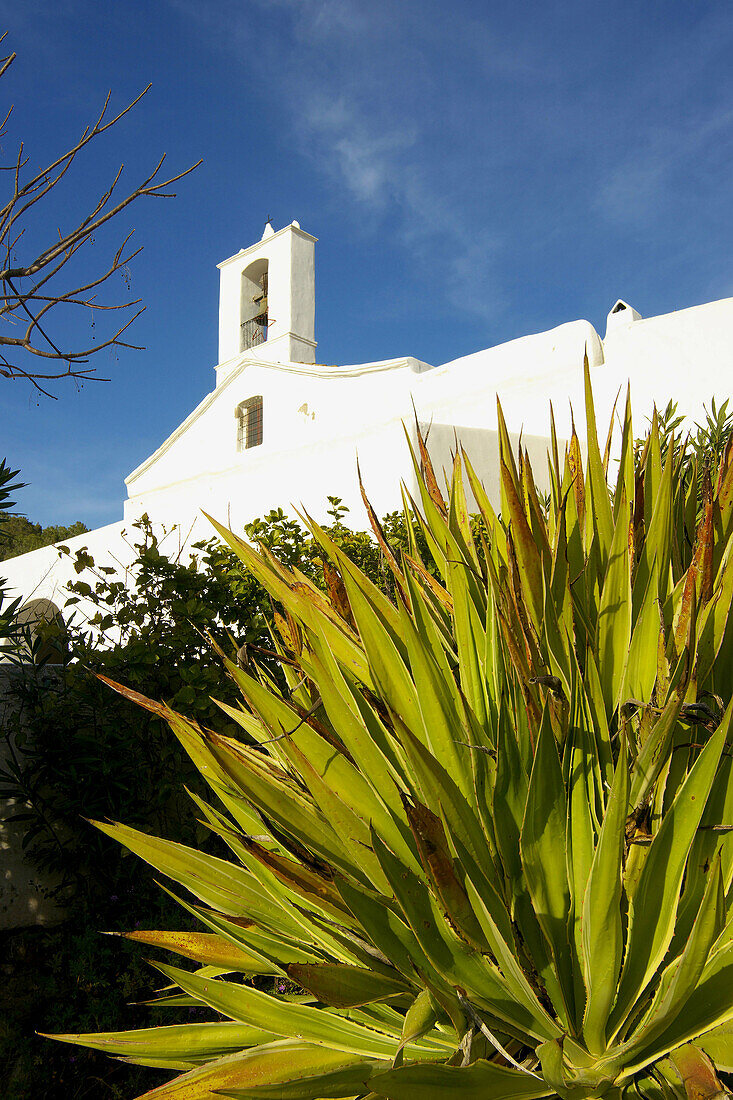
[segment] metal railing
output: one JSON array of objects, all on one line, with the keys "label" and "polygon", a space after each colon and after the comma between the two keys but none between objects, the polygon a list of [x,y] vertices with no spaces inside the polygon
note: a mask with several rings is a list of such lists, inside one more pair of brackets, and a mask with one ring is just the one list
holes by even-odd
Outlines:
[{"label": "metal railing", "polygon": [[250,348],[263,344],[267,338],[267,315],[264,314],[246,321],[242,322],[241,327],[240,350],[244,351]]}]

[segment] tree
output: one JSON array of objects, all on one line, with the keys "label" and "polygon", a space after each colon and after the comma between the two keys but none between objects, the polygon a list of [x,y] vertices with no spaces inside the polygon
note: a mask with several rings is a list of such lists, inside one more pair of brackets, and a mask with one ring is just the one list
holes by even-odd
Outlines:
[{"label": "tree", "polygon": [[[47,396],[53,397],[46,384],[64,378],[103,381],[89,363],[92,356],[107,347],[139,347],[128,342],[125,334],[144,308],[138,299],[107,303],[98,301],[98,292],[116,272],[122,272],[141,249],[130,250],[132,231],[128,232],[101,273],[81,276],[73,259],[104,225],[120,216],[127,206],[142,197],[176,197],[166,189],[192,172],[201,161],[172,177],[159,180],[165,153],[145,180],[122,197],[118,191],[123,169],[119,169],[110,184],[71,228],[60,230],[39,251],[31,245],[40,215],[49,209],[49,198],[77,162],[79,154],[132,110],[149,90],[151,84],[114,117],[108,117],[110,92],[96,120],[86,127],[78,140],[40,170],[23,179],[30,158],[21,141],[15,160],[0,167],[10,185],[0,207],[0,317],[5,323],[0,334],[0,377],[26,380]],[[72,347],[53,334],[53,321],[61,307],[116,314],[122,322],[111,326],[108,333],[87,348],[80,342]],[[17,55],[12,53],[0,59],[0,77],[5,76]],[[13,110],[11,106],[0,125],[0,139],[4,136]]]},{"label": "tree", "polygon": [[15,515],[7,518],[4,524],[3,538],[0,544],[0,561],[4,560],[84,534],[89,530],[80,520],[69,526],[53,525],[44,527],[39,523],[34,523],[24,516]]},{"label": "tree", "polygon": [[[0,558],[4,558],[3,549],[5,542],[5,530],[10,520],[9,512],[15,503],[10,498],[11,493],[24,486],[15,480],[19,471],[11,469],[4,458],[0,463]],[[13,645],[16,631],[14,617],[21,600],[17,599],[8,604],[4,578],[0,577],[0,655],[6,655]]]}]

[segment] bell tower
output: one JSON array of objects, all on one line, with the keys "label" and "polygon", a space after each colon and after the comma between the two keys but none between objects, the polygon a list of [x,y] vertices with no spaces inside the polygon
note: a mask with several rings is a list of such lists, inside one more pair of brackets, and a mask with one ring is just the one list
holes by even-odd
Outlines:
[{"label": "bell tower", "polygon": [[265,361],[314,363],[316,343],[314,336],[315,314],[314,237],[303,231],[295,221],[276,232],[268,219],[261,240],[220,263],[219,354],[218,379],[242,357],[261,359]]}]

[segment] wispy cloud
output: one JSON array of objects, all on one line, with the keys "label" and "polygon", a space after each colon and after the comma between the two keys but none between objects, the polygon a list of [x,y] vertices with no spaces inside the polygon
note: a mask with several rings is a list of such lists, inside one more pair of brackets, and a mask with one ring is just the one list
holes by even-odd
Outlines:
[{"label": "wispy cloud", "polygon": [[323,167],[344,184],[358,201],[378,208],[396,197],[395,184],[399,182],[399,163],[415,145],[416,137],[414,130],[376,126],[355,104],[342,95],[335,98],[323,89],[313,90],[295,120],[300,137],[301,150],[314,162]]},{"label": "wispy cloud", "polygon": [[[495,263],[503,238],[498,226],[477,228],[459,207],[449,186],[462,172],[462,166],[441,161],[433,134],[413,106],[422,80],[432,95],[432,83],[414,60],[411,70],[400,55],[411,19],[429,23],[412,4],[396,5],[377,0],[368,7],[345,0],[252,0],[245,8],[260,10],[279,25],[271,37],[258,33],[258,50],[248,52],[248,62],[270,77],[277,72],[271,86],[289,123],[290,136],[301,156],[336,185],[334,193],[354,204],[367,231],[379,234],[388,220],[392,237],[410,252],[417,279],[440,278],[447,291],[441,297],[447,306],[487,319],[496,317],[503,305]],[[245,24],[240,9],[220,5],[216,15],[186,0],[169,0],[179,11],[204,22],[219,44],[241,52]],[[290,21],[290,49],[283,21]]]},{"label": "wispy cloud", "polygon": [[652,135],[646,131],[643,144],[629,150],[602,184],[596,202],[597,208],[612,221],[622,224],[637,225],[647,222],[662,210],[672,197],[676,198],[685,193],[684,183],[687,177],[707,175],[711,184],[716,185],[716,175],[722,166],[727,179],[733,145],[733,111],[728,107],[684,120],[674,128],[657,129]]}]

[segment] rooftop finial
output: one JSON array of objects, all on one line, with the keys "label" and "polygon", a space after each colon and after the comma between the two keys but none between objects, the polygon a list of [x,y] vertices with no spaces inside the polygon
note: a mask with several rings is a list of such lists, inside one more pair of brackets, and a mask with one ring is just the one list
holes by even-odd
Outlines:
[{"label": "rooftop finial", "polygon": [[262,236],[262,240],[274,234],[274,230],[272,224],[270,215],[266,220],[264,230]]}]

